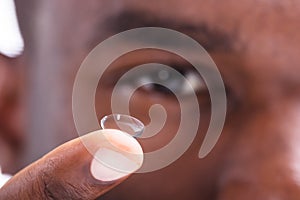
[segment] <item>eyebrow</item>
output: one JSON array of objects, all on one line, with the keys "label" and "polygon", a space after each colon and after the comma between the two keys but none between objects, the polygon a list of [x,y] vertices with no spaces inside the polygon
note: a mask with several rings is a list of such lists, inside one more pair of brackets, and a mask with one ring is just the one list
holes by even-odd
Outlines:
[{"label": "eyebrow", "polygon": [[188,22],[183,22],[177,21],[173,19],[165,19],[157,17],[153,17],[150,13],[148,15],[144,12],[133,10],[125,10],[118,14],[119,15],[110,16],[106,21],[105,27],[107,28],[109,32],[116,33],[135,28],[142,27],[160,27],[172,29],[178,31],[187,35],[193,38],[205,48],[208,52],[233,51],[234,49],[234,42],[237,42],[232,38],[238,38],[233,36],[235,34],[230,34],[212,27],[214,26],[206,23],[196,24],[191,24]]}]

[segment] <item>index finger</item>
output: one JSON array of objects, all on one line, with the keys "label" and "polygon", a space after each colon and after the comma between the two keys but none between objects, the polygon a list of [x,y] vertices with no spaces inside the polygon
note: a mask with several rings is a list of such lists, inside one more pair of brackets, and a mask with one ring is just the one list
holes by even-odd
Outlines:
[{"label": "index finger", "polygon": [[[0,199],[94,199],[111,189],[122,182],[131,174],[141,167],[143,160],[142,156],[135,157],[135,160],[128,156],[128,151],[131,151],[132,153],[142,155],[143,153],[142,149],[138,142],[130,136],[118,130],[107,129],[88,134],[80,138],[75,139],[60,146],[37,161],[24,169],[14,176],[0,191]],[[98,160],[99,156],[102,158],[109,158],[112,162],[108,165]],[[122,171],[118,170],[120,164],[126,166],[126,171]],[[89,149],[94,149],[93,156],[84,145],[89,145]],[[108,143],[112,144],[116,148],[109,148]],[[99,134],[103,134],[107,137],[99,137]]]}]

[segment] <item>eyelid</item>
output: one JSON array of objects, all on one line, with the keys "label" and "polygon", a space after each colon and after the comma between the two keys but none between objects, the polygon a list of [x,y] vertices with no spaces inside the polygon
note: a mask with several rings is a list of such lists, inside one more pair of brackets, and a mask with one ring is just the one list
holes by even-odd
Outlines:
[{"label": "eyelid", "polygon": [[[163,94],[170,94],[169,89],[176,93],[176,91],[180,94],[184,96],[188,96],[190,94],[199,92],[207,89],[205,84],[201,77],[196,70],[195,70],[186,66],[175,65],[177,66],[168,65],[180,73],[174,73],[171,71],[161,70],[158,68],[149,68],[142,71],[142,73],[129,75],[126,79],[123,79],[124,82],[122,83],[124,87],[135,87],[138,85],[144,85],[145,83],[161,81],[165,82],[164,87],[156,84],[148,84],[143,87],[144,90],[148,92],[150,91]],[[184,76],[184,79],[177,77],[179,76]]]},{"label": "eyelid", "polygon": [[0,30],[6,30],[4,31],[0,31],[0,52],[4,55],[12,58],[17,56],[21,54],[24,49],[24,42],[19,28],[14,1],[15,0],[0,0]]}]

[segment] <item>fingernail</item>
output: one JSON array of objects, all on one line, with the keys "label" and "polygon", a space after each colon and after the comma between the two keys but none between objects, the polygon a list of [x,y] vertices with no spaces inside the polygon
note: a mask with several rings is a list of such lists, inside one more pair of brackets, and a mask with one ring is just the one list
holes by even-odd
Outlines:
[{"label": "fingernail", "polygon": [[91,163],[91,173],[95,179],[103,181],[113,181],[124,177],[136,171],[141,167],[143,160],[143,152],[141,147],[137,140],[128,134],[119,130],[109,129],[105,129],[98,134],[103,134],[103,145],[97,150]]}]

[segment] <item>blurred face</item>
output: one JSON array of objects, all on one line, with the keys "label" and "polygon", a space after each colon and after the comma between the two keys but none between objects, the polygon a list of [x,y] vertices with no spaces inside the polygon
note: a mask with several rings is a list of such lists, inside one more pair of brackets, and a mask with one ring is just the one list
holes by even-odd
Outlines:
[{"label": "blurred face", "polygon": [[[199,159],[197,155],[209,122],[210,112],[209,96],[200,78],[197,93],[201,114],[200,127],[196,138],[192,145],[182,157],[171,165],[158,171],[144,174],[137,174],[104,196],[103,199],[248,199],[298,199],[300,194],[300,163],[299,107],[300,81],[299,76],[300,48],[296,45],[300,44],[299,27],[300,3],[287,1],[264,1],[258,2],[246,1],[195,1],[191,0],[181,1],[143,1],[137,0],[115,1],[91,1],[86,2],[60,1],[52,1],[53,7],[43,10],[45,16],[52,16],[44,22],[52,33],[39,30],[40,51],[38,56],[45,58],[50,55],[65,55],[52,57],[45,61],[46,65],[57,65],[66,67],[69,76],[64,79],[67,84],[66,100],[71,101],[71,90],[77,68],[83,59],[93,47],[106,38],[127,29],[145,26],[156,26],[170,28],[189,35],[199,42],[209,53],[217,65],[222,75],[227,92],[228,109],[226,123],[219,141],[211,153],[205,159]],[[174,96],[167,89],[154,85],[149,85],[137,91],[131,99],[130,112],[145,123],[149,123],[148,111],[151,105],[160,104],[164,106],[168,114],[165,127],[155,137],[140,140],[145,152],[157,149],[165,145],[175,136],[180,120],[179,105]],[[110,96],[115,83],[122,74],[137,65],[152,62],[163,63],[175,68],[184,75],[196,73],[187,62],[170,53],[152,50],[146,50],[125,55],[112,64],[100,82],[96,97],[96,106],[99,117],[110,113]],[[153,77],[146,73],[132,79],[136,81]],[[45,40],[52,41],[50,48]],[[66,113],[72,113],[69,105]],[[55,11],[55,16],[49,14]]]}]

